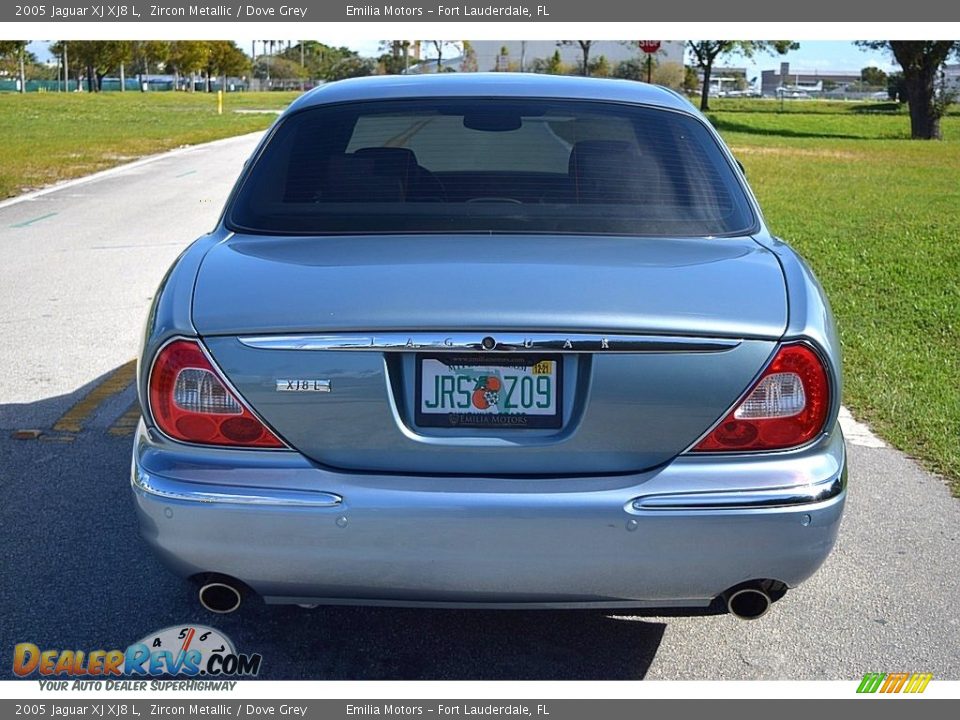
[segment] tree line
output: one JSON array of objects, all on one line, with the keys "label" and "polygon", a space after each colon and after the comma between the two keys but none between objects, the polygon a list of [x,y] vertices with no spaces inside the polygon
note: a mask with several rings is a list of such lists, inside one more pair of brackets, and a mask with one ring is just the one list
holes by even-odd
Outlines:
[{"label": "tree line", "polygon": [[[267,81],[297,82],[302,89],[308,83],[329,81],[365,75],[401,73],[409,70],[411,40],[381,40],[379,58],[364,58],[348,48],[328,46],[317,41],[286,42],[273,40],[253,41],[252,58],[231,41],[56,41],[48,47],[58,60],[56,71],[41,66],[27,48],[27,41],[0,41],[0,73],[19,77],[22,90],[28,76],[41,77],[55,71],[58,77],[86,77],[88,89],[100,91],[105,77],[112,74],[135,74],[142,77],[159,71],[175,75],[175,86],[180,87],[180,78],[191,77],[188,89],[194,89],[199,76],[210,91],[214,77],[252,77]],[[950,57],[960,58],[960,41],[890,41],[856,42],[862,48],[889,52],[902,69],[890,83],[891,95],[909,105],[912,138],[941,139],[940,121],[954,97],[943,82],[943,67]],[[784,54],[799,47],[797,42],[786,40],[761,41],[691,40],[685,44],[702,77],[701,83],[693,67],[661,68],[656,81],[691,92],[700,85],[700,109],[709,110],[709,85],[714,66],[722,60],[736,56],[751,58],[760,53]],[[572,73],[643,80],[640,61],[623,61],[613,68],[604,56],[591,60],[593,40],[560,40],[556,45],[577,47],[583,57],[574,69],[563,65],[558,49],[551,58],[535,58],[524,70],[556,74]],[[441,61],[445,53],[460,53],[460,71],[478,71],[476,57],[468,41],[427,40],[436,53],[436,70],[447,70]],[[257,42],[263,45],[263,52],[257,57]],[[514,64],[508,61],[503,69],[514,70]],[[866,73],[863,80],[877,80]]]},{"label": "tree line", "polygon": [[254,78],[296,85],[342,79],[377,72],[376,61],[360,57],[347,47],[332,47],[316,41],[293,42],[274,40],[255,41],[251,44],[252,58],[233,41],[138,41],[106,40],[102,41],[55,41],[48,46],[56,61],[54,66],[41,64],[33,53],[27,50],[28,41],[0,41],[0,73],[19,77],[23,88],[26,80],[73,80],[95,92],[102,91],[104,78],[139,76],[141,90],[144,77],[154,74],[174,75],[174,86],[191,90],[199,84],[211,91],[214,79],[223,77]]}]

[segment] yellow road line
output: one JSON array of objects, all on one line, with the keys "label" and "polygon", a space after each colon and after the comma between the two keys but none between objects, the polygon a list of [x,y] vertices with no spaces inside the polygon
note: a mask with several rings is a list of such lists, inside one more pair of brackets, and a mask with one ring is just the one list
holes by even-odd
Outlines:
[{"label": "yellow road line", "polygon": [[122,416],[116,420],[114,424],[109,428],[108,433],[115,436],[128,436],[133,434],[140,419],[140,406],[138,401],[135,401]]},{"label": "yellow road line", "polygon": [[105,400],[125,389],[134,379],[136,368],[136,361],[132,360],[110,373],[107,377],[88,394],[73,406],[54,424],[53,429],[59,432],[66,432],[77,433],[81,431],[82,425]]}]

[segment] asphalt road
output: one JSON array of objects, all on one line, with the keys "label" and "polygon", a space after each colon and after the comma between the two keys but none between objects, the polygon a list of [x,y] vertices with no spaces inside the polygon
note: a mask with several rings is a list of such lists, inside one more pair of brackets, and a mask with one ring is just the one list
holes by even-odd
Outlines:
[{"label": "asphalt road", "polygon": [[[207,623],[229,635],[241,651],[263,654],[262,678],[289,679],[854,679],[866,672],[930,672],[938,679],[960,679],[960,622],[955,604],[960,590],[960,501],[951,498],[944,484],[898,452],[860,433],[851,444],[850,496],[838,546],[822,570],[799,589],[789,592],[765,618],[747,624],[726,615],[676,618],[580,611],[461,611],[272,607],[253,602],[232,616],[215,616],[201,609],[186,584],[168,574],[138,537],[128,484],[130,434],[136,417],[130,367],[151,295],[169,264],[189,241],[213,225],[231,183],[256,139],[251,135],[174,154],[20,202],[0,203],[0,547],[4,556],[0,598],[0,652],[9,659],[14,643],[32,642],[43,648],[121,648],[155,630],[187,623]],[[0,676],[10,676],[10,666],[0,660]]]}]

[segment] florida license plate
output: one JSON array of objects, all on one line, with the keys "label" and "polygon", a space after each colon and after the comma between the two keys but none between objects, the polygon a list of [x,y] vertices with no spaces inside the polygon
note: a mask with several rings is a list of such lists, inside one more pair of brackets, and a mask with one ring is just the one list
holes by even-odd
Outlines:
[{"label": "florida license plate", "polygon": [[528,355],[490,356],[469,356],[439,355],[418,357],[416,421],[418,425],[431,427],[560,428],[562,423],[562,360],[557,356]]}]

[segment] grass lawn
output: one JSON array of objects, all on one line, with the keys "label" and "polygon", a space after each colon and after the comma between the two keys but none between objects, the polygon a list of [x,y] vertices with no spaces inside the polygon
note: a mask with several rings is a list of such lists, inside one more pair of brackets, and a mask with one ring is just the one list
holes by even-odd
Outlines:
[{"label": "grass lawn", "polygon": [[265,129],[276,117],[271,114],[250,114],[233,112],[242,109],[282,109],[297,96],[296,92],[225,93],[223,115],[217,115],[216,94],[157,92],[110,92],[97,94],[82,93],[0,93],[0,195],[2,199],[63,180],[81,176],[126,162],[138,157],[182,146]]},{"label": "grass lawn", "polygon": [[[712,99],[710,116],[745,167],[773,231],[794,245],[812,264],[831,300],[840,327],[846,372],[845,403],[880,435],[950,480],[955,493],[960,495],[960,108],[943,119],[944,142],[909,141],[909,116],[895,104],[794,101],[780,102],[745,99]],[[263,129],[273,120],[273,115],[235,113],[237,109],[280,109],[291,101],[297,93],[239,93],[226,95],[224,115],[216,115],[216,97],[203,93],[129,93],[0,95],[0,198],[119,164],[144,154]]]},{"label": "grass lawn", "polygon": [[955,494],[960,495],[960,116],[953,114],[943,119],[944,142],[910,141],[907,115],[857,112],[855,104],[834,103],[831,112],[802,112],[802,106],[816,106],[820,103],[784,103],[791,110],[780,115],[778,102],[743,107],[744,101],[732,101],[733,108],[715,100],[709,115],[744,166],[773,231],[795,246],[810,262],[829,295],[839,326],[843,345],[845,373],[844,402],[882,437],[949,479]]}]

